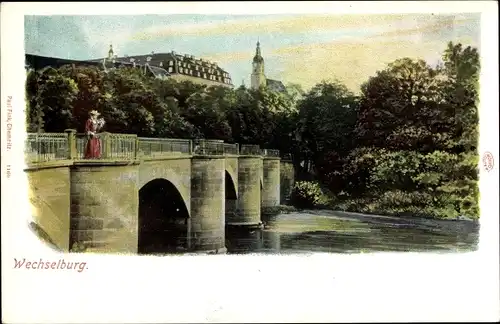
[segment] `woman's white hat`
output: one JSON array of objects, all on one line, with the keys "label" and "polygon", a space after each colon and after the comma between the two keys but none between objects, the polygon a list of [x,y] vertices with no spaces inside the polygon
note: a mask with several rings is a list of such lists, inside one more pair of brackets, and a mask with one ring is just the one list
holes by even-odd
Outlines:
[{"label": "woman's white hat", "polygon": [[93,110],[89,112],[90,115],[99,116],[100,114],[98,111],[94,110]]}]

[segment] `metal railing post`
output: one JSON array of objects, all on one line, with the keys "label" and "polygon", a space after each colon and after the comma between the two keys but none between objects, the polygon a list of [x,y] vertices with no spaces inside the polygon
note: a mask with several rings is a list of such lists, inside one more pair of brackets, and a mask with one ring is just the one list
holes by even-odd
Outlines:
[{"label": "metal railing post", "polygon": [[101,143],[103,150],[101,157],[104,159],[109,158],[112,156],[111,147],[111,137],[109,132],[104,132],[100,134]]},{"label": "metal railing post", "polygon": [[66,129],[65,132],[67,134],[68,138],[68,159],[73,160],[71,159],[76,159],[77,155],[76,135],[76,130],[74,129]]}]

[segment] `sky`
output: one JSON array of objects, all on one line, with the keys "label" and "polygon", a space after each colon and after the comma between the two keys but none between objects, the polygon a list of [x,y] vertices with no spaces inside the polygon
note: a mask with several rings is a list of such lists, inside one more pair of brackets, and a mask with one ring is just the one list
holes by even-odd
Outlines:
[{"label": "sky", "polygon": [[425,59],[429,64],[437,64],[448,41],[458,42],[480,48],[480,14],[472,14],[338,15],[329,14],[315,15],[256,15],[252,16],[230,15],[184,15],[71,16],[25,16],[25,53],[72,59],[92,59],[106,56],[111,43],[117,56],[167,52],[173,51],[211,60],[231,74],[234,86],[250,85],[251,62],[255,52],[256,41],[260,41],[265,64],[265,73],[267,78],[280,80],[284,83],[299,83],[306,90],[322,80],[339,80],[354,92],[358,91],[361,84],[392,61],[404,57]]}]

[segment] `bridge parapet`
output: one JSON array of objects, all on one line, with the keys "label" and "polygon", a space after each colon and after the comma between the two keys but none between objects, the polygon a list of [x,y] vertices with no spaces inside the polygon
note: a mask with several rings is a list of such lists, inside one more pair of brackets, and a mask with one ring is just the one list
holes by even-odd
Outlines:
[{"label": "bridge parapet", "polygon": [[167,155],[176,154],[181,154],[192,155],[192,141],[185,139],[156,138],[150,138],[138,137],[138,147],[139,151],[143,156],[148,157],[159,157]]},{"label": "bridge parapet", "polygon": [[[215,140],[199,139],[195,140],[183,139],[138,137],[134,134],[121,134],[104,132],[97,134],[101,147],[101,159],[124,161],[135,160],[140,156],[149,158],[162,157],[170,155],[197,155],[218,156],[245,155],[271,157],[280,158],[280,151],[272,149],[261,149],[259,145],[244,145],[225,143],[221,140]],[[89,136],[70,129],[62,133],[28,133],[25,145],[25,155],[28,163],[37,163],[58,160],[78,160],[85,159],[85,153]],[[282,158],[286,159],[285,154]]]},{"label": "bridge parapet", "polygon": [[266,157],[274,157],[279,158],[280,156],[280,152],[279,150],[271,149],[262,149],[260,154]]},{"label": "bridge parapet", "polygon": [[[99,139],[101,147],[101,159],[127,160],[132,160],[136,158],[137,142],[137,135],[131,134],[117,134],[104,132],[97,134],[97,138]],[[79,133],[74,135],[75,137],[76,153],[71,159],[85,159],[86,146],[90,137],[87,134]]]},{"label": "bridge parapet", "polygon": [[198,139],[193,141],[194,148],[193,149],[193,154],[196,155],[224,155],[225,144],[224,141],[220,140],[214,140]]},{"label": "bridge parapet", "polygon": [[235,144],[224,143],[224,155],[239,155],[239,144],[235,143]]},{"label": "bridge parapet", "polygon": [[36,163],[57,160],[66,160],[70,157],[68,135],[61,133],[28,133],[25,142],[25,158],[28,163]]},{"label": "bridge parapet", "polygon": [[260,156],[262,153],[259,145],[252,145],[244,144],[246,145],[241,145],[240,150],[240,154],[243,155],[253,155]]}]

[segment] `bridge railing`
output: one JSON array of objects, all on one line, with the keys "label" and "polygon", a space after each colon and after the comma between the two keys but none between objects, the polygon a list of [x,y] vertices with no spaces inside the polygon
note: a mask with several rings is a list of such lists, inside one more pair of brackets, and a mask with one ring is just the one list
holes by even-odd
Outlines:
[{"label": "bridge railing", "polygon": [[138,148],[140,153],[147,157],[152,157],[168,155],[175,154],[192,154],[192,144],[191,140],[183,139],[156,138],[138,137]]},{"label": "bridge railing", "polygon": [[119,159],[128,160],[136,158],[137,144],[137,135],[127,134],[117,134],[105,133],[104,139],[103,152],[103,158]]},{"label": "bridge railing", "polygon": [[[136,158],[137,136],[133,134],[98,133],[96,137],[100,147],[100,156],[96,158],[104,159],[127,160],[132,160]],[[85,159],[89,158],[86,153],[88,144],[91,137],[88,135],[83,133],[75,134],[76,153],[74,158],[79,159]]]},{"label": "bridge railing", "polygon": [[280,151],[275,149],[263,149],[262,148],[261,153],[263,156],[274,157],[280,157]]},{"label": "bridge railing", "polygon": [[56,160],[65,160],[69,158],[69,147],[68,136],[63,133],[28,133],[25,143],[25,158],[28,163],[35,163]]},{"label": "bridge railing", "polygon": [[262,153],[259,145],[241,145],[240,150],[240,154],[243,155],[262,155]]},{"label": "bridge railing", "polygon": [[[97,134],[97,139],[100,150],[98,159],[133,160],[137,158],[137,154],[153,157],[167,154],[224,155],[250,155],[276,157],[280,157],[280,151],[272,149],[260,149],[259,145],[244,145],[225,143],[221,140],[214,140],[198,139],[193,141],[185,139],[151,138],[139,137],[133,134],[117,134],[104,132]],[[91,137],[82,133],[77,134],[75,130],[68,129],[63,133],[28,133],[25,145],[25,156],[28,163],[34,163],[55,160],[80,159],[88,159],[86,152],[89,141]],[[281,154],[282,159],[291,159],[290,154]]]},{"label": "bridge railing", "polygon": [[239,144],[234,144],[224,143],[224,154],[227,155],[239,155]]},{"label": "bridge railing", "polygon": [[225,143],[221,140],[212,140],[198,139],[193,141],[193,154],[198,155],[224,155],[224,150],[225,146],[224,145]]}]

